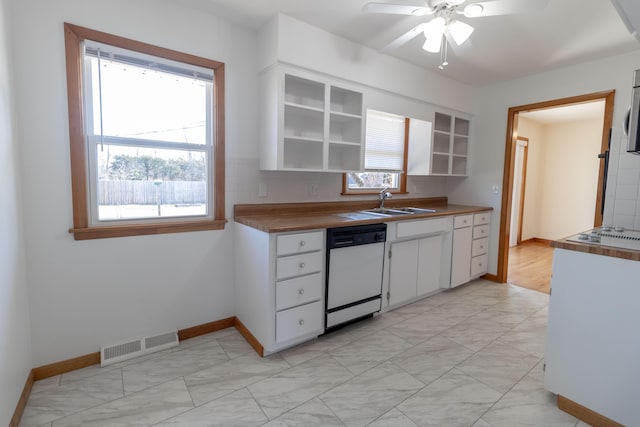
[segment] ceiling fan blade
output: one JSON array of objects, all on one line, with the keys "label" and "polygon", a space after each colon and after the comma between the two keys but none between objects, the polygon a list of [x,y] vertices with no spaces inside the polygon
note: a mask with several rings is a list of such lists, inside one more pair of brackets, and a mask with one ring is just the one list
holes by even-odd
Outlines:
[{"label": "ceiling fan blade", "polygon": [[415,37],[423,32],[425,27],[426,23],[421,23],[404,34],[397,38],[382,49],[381,52],[385,52],[396,48],[408,42]]},{"label": "ceiling fan blade", "polygon": [[474,3],[482,6],[482,12],[477,15],[475,15],[480,17],[513,14],[533,12],[544,9],[548,4],[550,0],[492,0],[494,1],[489,1]]},{"label": "ceiling fan blade", "polygon": [[381,3],[369,2],[363,7],[363,11],[367,13],[395,14],[420,16],[433,13],[435,11],[427,6],[406,5]]}]

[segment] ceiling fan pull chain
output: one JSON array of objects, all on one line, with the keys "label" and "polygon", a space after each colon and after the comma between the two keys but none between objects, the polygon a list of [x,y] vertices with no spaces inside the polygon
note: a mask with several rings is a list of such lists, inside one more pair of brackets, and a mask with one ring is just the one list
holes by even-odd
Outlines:
[{"label": "ceiling fan pull chain", "polygon": [[437,67],[441,70],[445,69],[443,68],[448,65],[447,59],[447,55],[448,45],[446,39],[447,38],[443,35],[441,42],[442,44],[442,48],[440,49],[441,57],[441,62],[439,66]]}]

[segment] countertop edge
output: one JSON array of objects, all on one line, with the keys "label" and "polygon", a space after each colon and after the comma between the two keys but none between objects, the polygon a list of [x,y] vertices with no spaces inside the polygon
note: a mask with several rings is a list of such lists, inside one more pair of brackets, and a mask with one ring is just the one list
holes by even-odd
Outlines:
[{"label": "countertop edge", "polygon": [[569,241],[565,239],[551,241],[551,246],[555,248],[569,250],[573,251],[617,258],[630,260],[633,261],[640,261],[640,251],[629,249],[589,244],[590,243],[584,243]]},{"label": "countertop edge", "polygon": [[407,221],[481,212],[492,211],[493,207],[481,206],[474,206],[447,204],[448,205],[429,206],[438,210],[437,212],[416,214],[411,214],[410,217],[404,216],[394,216],[364,219],[351,219],[339,216],[342,213],[348,213],[353,211],[347,210],[341,212],[333,210],[326,212],[305,213],[300,215],[270,213],[263,215],[241,215],[233,217],[235,222],[269,233],[288,232],[356,225],[360,225],[401,221]]}]

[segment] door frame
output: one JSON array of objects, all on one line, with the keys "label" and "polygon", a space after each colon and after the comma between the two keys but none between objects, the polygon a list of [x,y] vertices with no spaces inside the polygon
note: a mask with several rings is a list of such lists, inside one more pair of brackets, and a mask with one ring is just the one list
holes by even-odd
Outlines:
[{"label": "door frame", "polygon": [[[593,93],[518,106],[508,108],[503,177],[498,256],[498,262],[496,280],[504,284],[507,280],[511,209],[513,187],[515,152],[513,148],[517,139],[518,119],[519,113],[599,100],[605,100],[604,118],[602,134],[601,153],[608,148],[609,140],[609,131],[612,125],[615,90],[610,90]],[[594,226],[602,225],[602,215],[600,208],[602,201],[602,192],[604,180],[604,164],[600,162],[598,177],[598,185],[594,217]]]}]

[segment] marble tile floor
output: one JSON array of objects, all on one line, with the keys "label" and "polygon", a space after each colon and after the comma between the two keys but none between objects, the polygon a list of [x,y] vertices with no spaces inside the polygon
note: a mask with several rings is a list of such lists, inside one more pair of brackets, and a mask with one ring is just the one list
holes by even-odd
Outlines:
[{"label": "marble tile floor", "polygon": [[542,372],[548,295],[520,287],[477,280],[470,284],[439,294],[350,326],[312,341],[265,358],[258,357],[235,329],[231,328],[182,342],[178,347],[106,367],[94,366],[35,382],[20,426],[302,426],[367,426],[386,427],[445,426],[502,427],[535,426],[554,427],[587,425],[556,408],[554,395],[544,389]]}]

